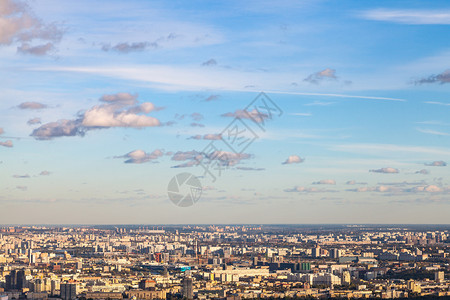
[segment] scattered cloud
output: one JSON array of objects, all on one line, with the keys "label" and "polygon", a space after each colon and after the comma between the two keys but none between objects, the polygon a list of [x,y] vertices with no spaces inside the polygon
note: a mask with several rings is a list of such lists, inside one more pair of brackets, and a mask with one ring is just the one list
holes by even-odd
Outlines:
[{"label": "scattered cloud", "polygon": [[310,75],[306,78],[303,81],[315,84],[317,84],[323,81],[324,80],[337,80],[336,71],[336,70],[328,68],[327,68],[323,70],[312,74]]},{"label": "scattered cloud", "polygon": [[434,162],[426,163],[424,164],[427,166],[431,166],[442,167],[447,166],[447,163],[443,161],[432,161]]},{"label": "scattered cloud", "polygon": [[0,135],[4,133],[4,132],[3,128],[0,128]]},{"label": "scattered cloud", "polygon": [[429,174],[429,171],[425,169],[421,169],[421,170],[415,172],[415,174],[420,174],[425,175]]},{"label": "scattered cloud", "polygon": [[390,193],[400,192],[402,191],[401,188],[390,186],[378,185],[380,186],[372,187],[362,187],[354,189],[349,189],[346,191],[355,192],[371,192]]},{"label": "scattered cloud", "polygon": [[450,24],[450,10],[426,10],[404,9],[373,9],[360,13],[360,17],[370,20],[391,22],[404,24],[419,25],[424,25],[428,24],[432,25],[441,24]]},{"label": "scattered cloud", "polygon": [[37,118],[33,118],[27,121],[28,126],[29,125],[32,125],[41,124],[41,118],[35,117]]},{"label": "scattered cloud", "polygon": [[289,192],[308,193],[313,193],[330,192],[337,192],[333,190],[324,189],[320,189],[313,187],[309,187],[297,186],[293,188],[284,189],[284,192]]},{"label": "scattered cloud", "polygon": [[75,120],[61,120],[44,124],[32,132],[31,136],[41,140],[50,139],[55,137],[70,136],[83,136],[87,130],[94,129],[116,127],[128,127],[139,128],[157,126],[161,125],[158,119],[145,115],[155,110],[154,104],[147,102],[138,104],[137,98],[137,94],[133,95],[128,93],[118,93],[114,94],[104,95],[98,100],[104,104],[97,105],[89,109]]},{"label": "scattered cloud", "polygon": [[354,180],[349,180],[351,181],[347,181],[346,184],[349,185],[365,185],[368,183],[364,182],[358,182]]},{"label": "scattered cloud", "polygon": [[265,169],[266,168],[261,168],[245,167],[237,167],[235,168],[239,170],[250,171],[264,171]]},{"label": "scattered cloud", "polygon": [[6,140],[8,141],[0,142],[0,146],[11,148],[13,147],[13,142],[10,140]]},{"label": "scattered cloud", "polygon": [[441,84],[450,83],[450,69],[448,69],[441,73],[436,75],[431,75],[425,78],[420,79],[415,81],[414,83],[417,85],[425,84],[430,83],[439,83]]},{"label": "scattered cloud", "polygon": [[424,186],[415,187],[410,191],[415,192],[427,192],[434,193],[443,192],[444,190],[444,189],[438,186],[434,185],[428,185]]},{"label": "scattered cloud", "polygon": [[125,163],[134,164],[139,164],[147,162],[158,159],[164,155],[163,151],[159,149],[157,149],[150,153],[146,153],[145,151],[141,150],[135,150],[126,154],[122,156],[117,156],[113,158],[126,158]]},{"label": "scattered cloud", "polygon": [[217,61],[214,59],[210,59],[202,63],[202,66],[213,66],[217,65]]},{"label": "scattered cloud", "polygon": [[205,127],[205,125],[197,122],[194,122],[189,125],[192,127]]},{"label": "scattered cloud", "polygon": [[198,151],[193,150],[184,152],[183,151],[179,151],[174,154],[171,159],[175,161],[189,161],[180,165],[173,166],[173,168],[190,167],[198,165],[200,162],[205,165],[214,164],[224,167],[235,166],[243,160],[250,159],[252,156],[246,153],[238,153],[223,151],[214,151],[211,153],[198,152]]},{"label": "scattered cloud", "polygon": [[259,123],[264,123],[264,120],[269,119],[269,115],[262,113],[259,111],[255,109],[251,110],[253,111],[241,110],[237,110],[233,113],[234,112],[230,112],[220,115],[223,117],[229,117],[254,120],[252,121]]},{"label": "scattered cloud", "polygon": [[36,17],[29,7],[25,2],[13,0],[2,0],[0,4],[0,46],[6,46],[18,43],[17,52],[21,53],[41,56],[45,55],[54,50],[54,44],[60,41],[63,35],[63,31],[55,24],[45,24],[40,18]]},{"label": "scattered cloud", "polygon": [[284,164],[291,164],[300,163],[305,162],[303,161],[305,160],[300,157],[296,155],[292,155],[288,157],[285,162],[281,163]]},{"label": "scattered cloud", "polygon": [[71,136],[84,136],[86,130],[82,126],[81,120],[70,120],[64,119],[44,124],[32,132],[31,135],[37,139],[42,140],[46,140],[51,139],[56,137]]},{"label": "scattered cloud", "polygon": [[16,189],[23,191],[27,191],[28,187],[26,186],[16,186]]},{"label": "scattered cloud", "polygon": [[110,45],[112,44],[103,44],[102,48],[101,49],[106,52],[112,51],[117,53],[126,54],[132,52],[138,52],[150,49],[154,49],[158,48],[158,44],[155,42],[136,42],[132,43],[124,42],[123,43],[119,43],[113,46]]},{"label": "scattered cloud", "polygon": [[195,121],[199,121],[204,119],[204,116],[202,114],[195,112],[191,114],[190,117]]},{"label": "scattered cloud", "polygon": [[336,185],[336,181],[331,179],[323,179],[325,180],[316,181],[318,182],[313,182],[313,184],[318,185]]},{"label": "scattered cloud", "polygon": [[190,137],[190,139],[201,140],[218,140],[222,139],[222,135],[220,134],[206,134],[204,135],[197,135]]},{"label": "scattered cloud", "polygon": [[20,104],[19,103],[18,108],[23,109],[37,110],[47,108],[47,105],[37,102],[24,102]]},{"label": "scattered cloud", "polygon": [[30,178],[31,176],[29,174],[19,175],[16,174],[11,177],[21,179]]},{"label": "scattered cloud", "polygon": [[395,168],[387,167],[388,168],[374,169],[368,171],[370,172],[377,173],[394,174],[399,173],[399,170]]},{"label": "scattered cloud", "polygon": [[220,97],[220,95],[212,95],[208,96],[205,100],[206,102],[215,101],[219,99]]},{"label": "scattered cloud", "polygon": [[17,52],[21,54],[33,55],[38,56],[44,56],[49,54],[55,51],[55,47],[53,43],[48,42],[48,43],[42,45],[32,46],[28,43],[24,43],[18,47],[17,48]]},{"label": "scattered cloud", "polygon": [[38,175],[43,176],[48,176],[52,173],[50,172],[45,170],[39,173],[41,174]]}]

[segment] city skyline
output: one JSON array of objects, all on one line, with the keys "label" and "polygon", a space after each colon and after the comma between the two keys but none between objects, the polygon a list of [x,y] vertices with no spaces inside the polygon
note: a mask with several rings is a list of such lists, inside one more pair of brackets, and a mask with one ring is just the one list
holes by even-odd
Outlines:
[{"label": "city skyline", "polygon": [[[268,1],[205,3],[200,1],[168,3],[161,1],[110,1],[106,7],[86,1],[67,3],[51,0],[27,2],[4,0],[0,5],[0,56],[3,62],[0,74],[0,224],[416,224],[447,224],[450,201],[450,123],[449,118],[450,46],[445,38],[450,24],[450,5],[443,0],[431,3],[390,1],[369,2],[283,1],[273,4]],[[212,179],[196,160],[212,142],[216,146],[236,119],[254,132],[254,138],[242,152],[224,148],[217,149],[226,152],[219,162],[224,172]],[[169,200],[168,185],[173,176],[186,172],[198,176],[202,186],[201,198],[191,207],[178,207]],[[268,111],[246,110],[248,104],[262,97],[280,109],[272,117]]]}]

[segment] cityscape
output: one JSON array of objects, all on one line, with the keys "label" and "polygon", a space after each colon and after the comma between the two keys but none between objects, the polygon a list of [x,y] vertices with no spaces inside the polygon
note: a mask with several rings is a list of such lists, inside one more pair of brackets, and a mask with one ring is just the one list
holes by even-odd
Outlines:
[{"label": "cityscape", "polygon": [[105,226],[68,226],[60,227],[38,226],[13,226],[0,229],[0,267],[1,299],[149,299],[228,299],[321,298],[422,298],[450,297],[450,230],[449,226],[365,225],[233,225]]},{"label": "cityscape", "polygon": [[300,299],[450,299],[450,1],[388,0],[369,1],[351,0],[173,0],[0,0],[0,300],[135,300],[168,299],[187,300]]}]

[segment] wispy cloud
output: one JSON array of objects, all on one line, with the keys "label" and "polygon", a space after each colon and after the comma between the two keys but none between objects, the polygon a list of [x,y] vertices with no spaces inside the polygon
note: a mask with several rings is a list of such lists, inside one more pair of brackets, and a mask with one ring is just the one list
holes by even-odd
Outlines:
[{"label": "wispy cloud", "polygon": [[313,115],[310,113],[290,113],[290,115],[297,116],[301,116],[308,117]]},{"label": "wispy cloud", "polygon": [[425,24],[436,25],[441,24],[445,25],[450,24],[450,10],[426,10],[404,9],[373,9],[360,13],[360,17],[370,20],[391,22],[404,24],[419,25],[427,25]]},{"label": "wispy cloud", "polygon": [[394,153],[411,153],[424,154],[441,155],[450,156],[450,151],[444,148],[441,149],[437,148],[426,147],[416,146],[409,146],[389,144],[348,144],[344,145],[338,145],[330,147],[334,150],[348,152],[351,153],[359,153],[375,155],[390,155]]},{"label": "wispy cloud", "polygon": [[446,136],[450,136],[450,134],[448,133],[434,130],[428,129],[417,128],[416,130],[422,133],[431,134],[431,135]]},{"label": "wispy cloud", "polygon": [[430,104],[445,106],[450,106],[450,103],[435,101],[425,101],[425,103]]}]

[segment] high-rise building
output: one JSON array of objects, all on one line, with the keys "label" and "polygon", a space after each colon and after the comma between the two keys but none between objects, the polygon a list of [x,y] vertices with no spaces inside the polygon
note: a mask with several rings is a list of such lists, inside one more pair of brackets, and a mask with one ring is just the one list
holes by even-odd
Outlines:
[{"label": "high-rise building", "polygon": [[330,253],[330,257],[333,258],[339,258],[341,256],[341,252],[340,249],[337,249],[335,248],[331,250]]},{"label": "high-rise building", "polygon": [[60,297],[64,300],[71,300],[76,299],[77,293],[77,287],[76,283],[63,283],[61,284],[60,285]]},{"label": "high-rise building", "polygon": [[436,271],[435,274],[435,281],[439,283],[443,282],[445,278],[445,274],[444,271]]},{"label": "high-rise building", "polygon": [[9,275],[5,276],[5,286],[6,290],[20,290],[28,287],[28,283],[25,276],[25,271],[23,270],[12,270]]},{"label": "high-rise building", "polygon": [[190,277],[185,277],[183,280],[183,297],[187,299],[193,299],[193,279]]},{"label": "high-rise building", "polygon": [[321,255],[320,249],[321,250],[320,246],[318,246],[316,247],[312,250],[312,256],[315,257],[320,257]]},{"label": "high-rise building", "polygon": [[342,284],[349,285],[351,282],[351,276],[349,271],[344,271],[342,274]]}]

